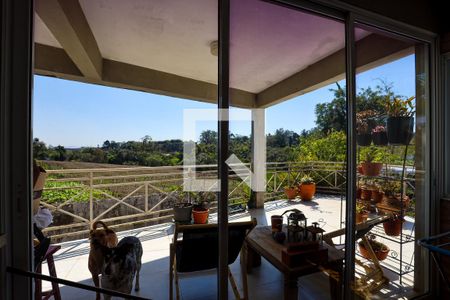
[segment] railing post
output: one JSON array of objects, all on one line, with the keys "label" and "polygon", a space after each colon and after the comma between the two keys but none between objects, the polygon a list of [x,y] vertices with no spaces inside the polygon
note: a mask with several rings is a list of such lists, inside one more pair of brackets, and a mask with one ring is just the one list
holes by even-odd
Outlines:
[{"label": "railing post", "polygon": [[290,182],[291,176],[291,164],[292,163],[288,162],[288,186],[291,186],[291,180]]},{"label": "railing post", "polygon": [[276,192],[277,192],[277,179],[276,181],[277,175],[277,171],[275,168],[274,175],[274,187],[273,191]]},{"label": "railing post", "polygon": [[334,187],[337,188],[338,186],[338,179],[337,178],[338,176],[337,175],[338,173],[335,169],[334,174],[335,179],[334,182]]},{"label": "railing post", "polygon": [[92,170],[89,174],[89,192],[90,190],[89,197],[89,212],[90,210],[89,216],[90,226],[92,226],[93,218],[94,220],[93,205],[93,174]]},{"label": "railing post", "polygon": [[147,197],[149,197],[148,192],[148,182],[145,182],[145,196],[144,209],[146,213],[148,210],[148,202],[149,198]]}]

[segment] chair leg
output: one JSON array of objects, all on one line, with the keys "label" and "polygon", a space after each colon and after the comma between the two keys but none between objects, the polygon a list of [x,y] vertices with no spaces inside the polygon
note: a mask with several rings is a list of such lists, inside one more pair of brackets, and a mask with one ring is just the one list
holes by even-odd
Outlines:
[{"label": "chair leg", "polygon": [[176,299],[179,300],[181,298],[180,295],[180,291],[178,278],[178,274],[176,270],[176,261],[174,258],[174,263],[173,265],[175,281],[176,293]]},{"label": "chair leg", "polygon": [[228,275],[233,291],[236,300],[241,300],[241,297],[237,287],[236,283],[229,267],[228,268]]},{"label": "chair leg", "polygon": [[[42,298],[42,282],[41,280],[36,278],[35,281],[35,299],[38,300],[38,299],[41,300]],[[41,274],[42,269],[41,264],[36,268],[36,273]]]},{"label": "chair leg", "polygon": [[[53,255],[49,255],[47,258],[47,262],[50,276],[57,278],[56,270],[54,262]],[[61,296],[59,287],[58,283],[52,282],[52,293],[54,297],[55,300],[61,300]]]},{"label": "chair leg", "polygon": [[247,300],[249,299],[248,292],[248,287],[247,268],[248,270],[247,262],[247,250],[245,242],[240,253],[240,260],[241,274],[243,287],[244,297],[243,299]]}]

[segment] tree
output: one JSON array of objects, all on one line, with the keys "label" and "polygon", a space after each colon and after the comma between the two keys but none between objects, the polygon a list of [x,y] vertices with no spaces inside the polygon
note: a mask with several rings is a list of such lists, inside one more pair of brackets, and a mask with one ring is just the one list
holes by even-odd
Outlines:
[{"label": "tree", "polygon": [[[317,128],[324,134],[328,134],[331,130],[340,131],[346,131],[346,97],[345,88],[343,88],[336,82],[337,88],[330,90],[334,92],[334,99],[330,102],[317,104],[315,109],[316,117],[316,122]],[[377,115],[376,122],[380,123],[385,114],[385,103],[386,97],[394,95],[391,84],[381,81],[380,85],[378,85],[373,89],[370,87],[361,89],[356,96],[356,106],[357,112],[368,110],[373,110]]]},{"label": "tree", "polygon": [[66,149],[63,146],[59,145],[52,150],[54,150],[56,155],[53,159],[59,161],[65,161],[67,157],[66,153]]},{"label": "tree", "polygon": [[218,135],[216,131],[210,130],[204,130],[200,135],[199,143],[204,144],[217,144],[218,142]]},{"label": "tree", "polygon": [[336,131],[332,130],[328,135],[321,137],[316,135],[312,135],[307,137],[301,138],[297,154],[297,159],[300,161],[333,161],[340,162],[345,161],[346,153],[346,134],[342,131]]},{"label": "tree", "polygon": [[33,155],[34,159],[43,160],[48,159],[48,150],[46,144],[42,141],[39,140],[39,138],[34,138],[33,141]]},{"label": "tree", "polygon": [[268,134],[266,140],[268,148],[269,147],[280,147],[278,148],[293,146],[297,145],[300,137],[296,132],[290,130],[286,130],[281,128],[276,130],[274,134]]}]

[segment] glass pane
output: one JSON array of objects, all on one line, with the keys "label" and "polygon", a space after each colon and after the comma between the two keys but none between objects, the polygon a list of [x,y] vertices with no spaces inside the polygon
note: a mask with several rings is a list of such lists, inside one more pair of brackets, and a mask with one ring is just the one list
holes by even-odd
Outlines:
[{"label": "glass pane", "polygon": [[[241,1],[231,1],[230,80],[231,105],[242,113],[242,118],[230,119],[231,137],[231,152],[245,164],[250,164],[251,169],[241,173],[237,171],[230,174],[230,192],[242,182],[239,174],[252,175],[251,187],[243,183],[239,187],[246,191],[245,201],[250,209],[247,214],[230,214],[230,220],[248,220],[250,216],[255,217],[259,226],[247,237],[249,253],[263,258],[246,262],[254,268],[249,276],[249,298],[262,299],[295,299],[309,296],[316,299],[340,296],[339,272],[342,267],[344,251],[341,246],[345,241],[343,231],[345,216],[346,140],[346,104],[345,85],[344,24],[339,21],[302,11],[257,0]],[[323,229],[326,239],[324,243],[314,240],[322,234]],[[304,259],[319,263],[320,267],[309,265]],[[234,197],[230,194],[230,204],[233,208]],[[265,181],[258,187],[259,180]],[[309,270],[302,272],[301,267]],[[284,227],[275,226],[282,223]]]},{"label": "glass pane", "polygon": [[[172,0],[140,1],[99,1],[81,0],[50,7],[44,1],[36,7],[35,42],[36,72],[35,76],[33,129],[34,137],[34,157],[39,165],[48,170],[40,203],[51,211],[54,221],[50,224],[42,223],[44,234],[61,247],[54,255],[58,278],[94,285],[90,275],[105,272],[101,266],[102,259],[100,250],[100,268],[88,268],[90,248],[96,245],[89,231],[96,221],[103,221],[117,236],[120,243],[125,236],[135,236],[140,240],[143,249],[140,291],[130,293],[153,299],[169,299],[169,276],[170,244],[173,240],[175,223],[216,223],[216,192],[213,187],[217,179],[217,162],[218,2],[209,0],[184,1]],[[180,295],[185,299],[215,298],[217,278],[215,272],[208,272],[205,276],[180,278]],[[63,288],[62,299],[73,299],[84,295],[75,289]],[[218,253],[214,239],[210,248],[203,248],[204,252]],[[217,256],[209,257],[209,262],[217,263]],[[178,272],[187,271],[178,264]],[[100,232],[100,243],[106,241]],[[70,17],[62,17],[70,11]]]},{"label": "glass pane", "polygon": [[424,237],[429,225],[428,212],[429,203],[427,178],[429,178],[428,167],[428,109],[429,105],[428,90],[428,49],[426,45],[385,33],[366,26],[358,25],[355,32],[356,38],[356,64],[357,68],[356,87],[356,130],[358,167],[356,221],[358,228],[357,235],[355,277],[357,294],[373,298],[382,297],[411,297],[426,291],[428,282],[426,258],[415,242],[419,238]]}]

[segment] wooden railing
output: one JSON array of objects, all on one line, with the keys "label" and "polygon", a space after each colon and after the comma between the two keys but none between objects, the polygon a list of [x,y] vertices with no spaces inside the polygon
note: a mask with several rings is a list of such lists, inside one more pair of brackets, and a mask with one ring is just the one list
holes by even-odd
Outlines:
[{"label": "wooden railing", "polygon": [[[183,192],[183,166],[169,166],[165,167],[134,167],[79,169],[68,169],[48,170],[48,177],[41,204],[52,210],[55,217],[54,225],[45,230],[54,234],[64,235],[65,240],[71,236],[79,236],[80,231],[87,232],[93,222],[101,220],[115,227],[122,229],[143,225],[166,222],[172,219],[172,210],[174,203],[182,197],[191,197]],[[266,201],[283,198],[284,187],[297,181],[306,173],[315,179],[318,191],[326,193],[342,193],[345,189],[345,181],[346,173],[344,164],[337,162],[279,162],[267,164]],[[233,207],[246,204],[250,196],[250,189],[234,172],[229,173],[229,206]],[[217,165],[199,165],[194,167],[197,178],[208,179],[217,179]],[[210,200],[213,211],[216,206],[215,193],[210,192]],[[53,199],[53,203],[46,199]]]}]

